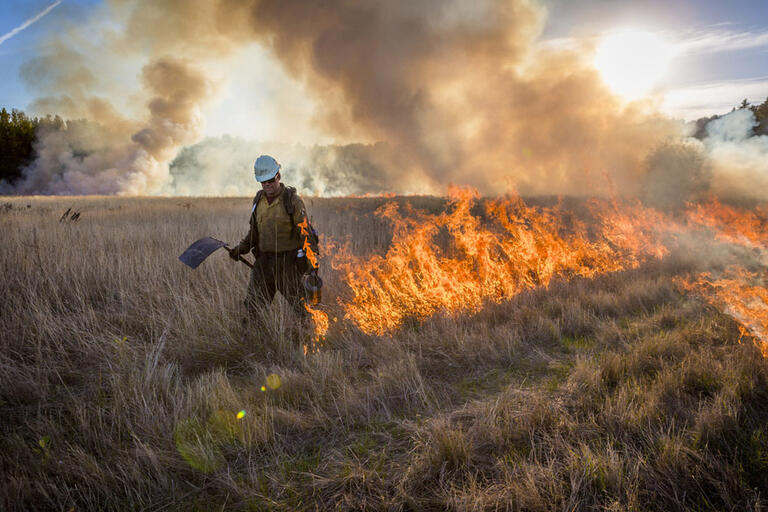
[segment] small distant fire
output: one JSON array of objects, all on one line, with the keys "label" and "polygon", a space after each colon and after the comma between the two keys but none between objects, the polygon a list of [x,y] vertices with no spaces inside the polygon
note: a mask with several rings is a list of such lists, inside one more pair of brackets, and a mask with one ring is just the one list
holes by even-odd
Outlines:
[{"label": "small distant fire", "polygon": [[351,194],[346,197],[353,198],[394,198],[398,195],[392,192],[388,192],[374,193],[368,192],[363,194]]}]

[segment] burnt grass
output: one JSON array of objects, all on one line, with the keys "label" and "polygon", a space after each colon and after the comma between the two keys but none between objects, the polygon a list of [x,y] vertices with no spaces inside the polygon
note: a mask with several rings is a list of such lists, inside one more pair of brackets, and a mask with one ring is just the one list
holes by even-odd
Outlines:
[{"label": "burnt grass", "polygon": [[[242,300],[248,271],[215,254],[193,273],[175,258],[195,239],[211,234],[235,241],[245,229],[249,199],[176,199],[18,198],[0,213],[4,236],[0,266],[0,510],[18,510],[762,510],[768,495],[768,363],[730,317],[677,289],[673,278],[700,270],[692,255],[679,253],[632,270],[586,279],[561,280],[471,314],[412,320],[388,336],[370,336],[356,330],[331,306],[342,285],[330,265],[323,264],[329,314],[337,316],[320,351],[304,355],[300,344],[310,336],[280,301],[256,322],[243,322]],[[381,251],[387,244],[386,223],[370,214],[384,199],[312,199],[313,224],[339,241],[346,233],[354,251]],[[76,224],[57,221],[68,206],[82,213]],[[437,212],[443,203],[433,198],[416,199]],[[269,374],[279,375],[280,387],[265,386]]]}]

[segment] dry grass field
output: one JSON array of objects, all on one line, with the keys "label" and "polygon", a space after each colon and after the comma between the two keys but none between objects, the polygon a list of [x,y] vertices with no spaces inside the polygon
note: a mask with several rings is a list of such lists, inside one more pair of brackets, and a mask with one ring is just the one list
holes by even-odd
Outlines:
[{"label": "dry grass field", "polygon": [[[325,310],[332,323],[316,351],[302,349],[314,333],[295,324],[290,307],[278,300],[255,322],[243,322],[248,269],[219,250],[193,272],[177,258],[192,241],[209,235],[234,243],[246,232],[249,198],[15,198],[0,200],[0,510],[533,510],[734,510],[764,510],[768,505],[768,363],[734,319],[678,284],[688,276],[724,268],[717,241],[701,251],[678,245],[661,258],[646,258],[627,268],[593,275],[558,273],[502,297],[458,314],[448,306],[420,319],[406,315],[396,327],[375,333],[345,315],[344,306],[354,300],[343,265],[330,265],[336,248],[321,255]],[[348,258],[384,255],[397,236],[388,220],[372,212],[392,200],[438,214],[446,208],[445,199],[425,198],[307,199],[315,227],[340,250],[346,241]],[[80,212],[78,221],[60,220],[67,208]]]}]

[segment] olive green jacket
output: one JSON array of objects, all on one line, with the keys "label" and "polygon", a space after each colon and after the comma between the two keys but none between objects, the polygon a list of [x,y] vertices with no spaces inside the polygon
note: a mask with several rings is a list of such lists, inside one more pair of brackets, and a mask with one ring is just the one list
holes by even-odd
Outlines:
[{"label": "olive green jacket", "polygon": [[304,242],[299,225],[306,217],[306,209],[302,199],[296,193],[292,193],[293,211],[293,224],[291,218],[287,212],[284,203],[286,187],[283,185],[277,198],[270,205],[264,193],[260,201],[253,205],[249,221],[250,227],[248,232],[237,247],[242,255],[251,250],[256,256],[264,252],[271,252],[275,253],[293,250],[297,250],[303,246]]}]

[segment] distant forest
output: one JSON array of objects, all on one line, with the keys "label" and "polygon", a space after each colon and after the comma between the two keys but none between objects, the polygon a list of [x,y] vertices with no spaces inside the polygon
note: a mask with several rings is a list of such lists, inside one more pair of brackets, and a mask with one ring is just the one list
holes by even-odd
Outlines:
[{"label": "distant forest", "polygon": [[40,118],[30,118],[24,112],[14,109],[9,113],[5,107],[0,112],[0,179],[11,183],[21,176],[22,169],[31,163],[34,158],[34,146],[38,133],[43,129],[67,130],[67,123],[59,116],[48,116]]},{"label": "distant forest", "polygon": [[[22,170],[34,160],[35,152],[35,142],[38,134],[45,130],[67,130],[72,123],[84,123],[84,120],[72,121],[64,121],[60,116],[30,117],[21,111],[14,109],[9,113],[5,107],[0,112],[0,180],[12,183],[22,176]],[[751,105],[746,99],[737,107],[732,110],[748,108],[754,112],[758,124],[753,131],[753,135],[768,135],[768,97],[761,105]],[[707,135],[706,124],[722,116],[715,116],[700,118],[695,122],[696,126],[694,137],[704,139]]]}]

